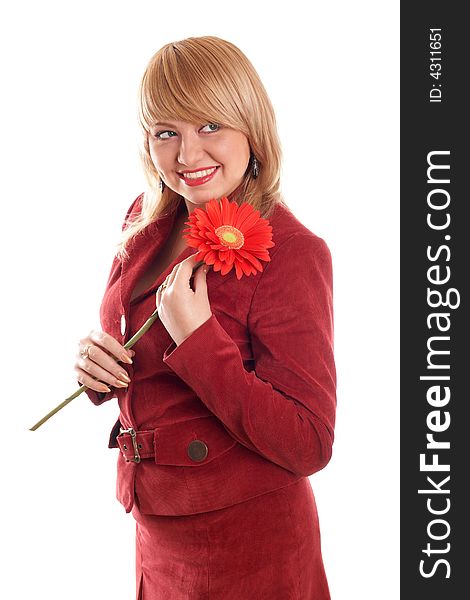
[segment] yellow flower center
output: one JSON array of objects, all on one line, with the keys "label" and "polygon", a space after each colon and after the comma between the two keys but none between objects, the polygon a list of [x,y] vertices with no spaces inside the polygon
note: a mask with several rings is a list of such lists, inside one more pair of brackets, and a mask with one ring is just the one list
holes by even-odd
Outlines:
[{"label": "yellow flower center", "polygon": [[228,225],[223,225],[214,230],[219,238],[221,244],[233,249],[238,249],[242,247],[244,243],[244,237],[242,232],[236,228],[232,226]]}]

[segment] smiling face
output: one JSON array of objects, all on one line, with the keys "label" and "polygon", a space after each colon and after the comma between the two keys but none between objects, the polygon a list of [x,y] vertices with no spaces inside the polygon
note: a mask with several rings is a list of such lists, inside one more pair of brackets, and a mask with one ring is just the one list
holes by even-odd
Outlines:
[{"label": "smiling face", "polygon": [[152,161],[158,173],[168,187],[185,198],[189,214],[194,208],[202,207],[211,199],[227,196],[237,188],[243,180],[250,158],[250,149],[247,137],[242,132],[214,123],[191,123],[183,121],[159,122],[148,133],[149,148]]}]

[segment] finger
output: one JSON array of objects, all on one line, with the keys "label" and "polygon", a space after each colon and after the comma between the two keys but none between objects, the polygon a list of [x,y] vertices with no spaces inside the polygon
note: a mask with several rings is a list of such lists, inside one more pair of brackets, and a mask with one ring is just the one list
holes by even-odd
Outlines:
[{"label": "finger", "polygon": [[193,263],[197,262],[196,259],[197,252],[194,252],[184,259],[182,260],[180,264],[187,263]]},{"label": "finger", "polygon": [[202,293],[203,294],[207,294],[207,279],[208,265],[201,265],[196,271],[194,277],[194,290],[196,294]]},{"label": "finger", "polygon": [[190,281],[192,276],[192,272],[195,264],[197,261],[195,260],[195,256],[194,254],[181,261],[178,265],[178,270],[176,271],[173,279],[174,283],[179,285],[180,283],[187,284],[188,289],[191,289]]},{"label": "finger", "polygon": [[162,294],[161,287],[159,287],[156,292],[155,297],[155,304],[157,308],[159,308],[161,301],[161,296]]},{"label": "finger", "polygon": [[115,387],[127,387],[129,382],[126,380],[130,379],[127,375],[122,373],[122,368],[119,374],[119,378],[88,358],[81,358],[77,361],[76,365],[80,370],[92,376],[93,378]]},{"label": "finger", "polygon": [[84,371],[78,368],[74,369],[77,373],[77,379],[80,384],[85,386],[97,392],[106,393],[111,391],[111,389],[103,383],[94,379],[93,377]]},{"label": "finger", "polygon": [[158,289],[162,292],[164,291],[166,287],[168,287],[169,282],[169,278],[171,274],[171,273],[167,275],[164,280],[160,285]]},{"label": "finger", "polygon": [[169,275],[168,275],[166,280],[167,286],[168,287],[172,284],[174,280],[179,268],[181,264],[182,263],[177,263],[179,264],[176,264]]},{"label": "finger", "polygon": [[81,360],[86,362],[88,360],[110,373],[116,378],[128,383],[130,380],[127,373],[119,363],[110,355],[97,346],[91,346],[88,352],[88,359],[81,357]]},{"label": "finger", "polygon": [[89,335],[88,338],[94,344],[104,349],[118,360],[131,365],[133,361],[130,357],[132,350],[127,350],[113,337],[105,332],[93,330]]},{"label": "finger", "polygon": [[196,260],[196,256],[197,252],[195,252],[179,262],[177,266],[185,272],[189,272],[191,273],[194,266],[198,261]]},{"label": "finger", "polygon": [[167,280],[165,280],[157,289],[155,298],[156,302],[156,307],[158,308],[161,302],[164,291],[165,291],[164,284],[166,284]]}]

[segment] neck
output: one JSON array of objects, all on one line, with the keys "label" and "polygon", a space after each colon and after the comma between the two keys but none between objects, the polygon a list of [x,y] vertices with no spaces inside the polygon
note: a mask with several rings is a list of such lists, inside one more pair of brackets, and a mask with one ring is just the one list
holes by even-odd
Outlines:
[{"label": "neck", "polygon": [[[241,195],[243,191],[243,181],[240,185],[227,195],[227,199],[231,202],[233,201],[237,201]],[[181,201],[183,199],[186,206],[187,216],[189,216],[196,208],[200,208],[205,209],[205,204],[198,206],[188,201],[188,200],[181,196]]]}]

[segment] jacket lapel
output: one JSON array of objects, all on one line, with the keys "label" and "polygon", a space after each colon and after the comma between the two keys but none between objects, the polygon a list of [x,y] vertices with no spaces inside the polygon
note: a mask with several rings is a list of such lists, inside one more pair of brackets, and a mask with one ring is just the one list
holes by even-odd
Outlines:
[{"label": "jacket lapel", "polygon": [[[162,248],[170,235],[178,210],[172,213],[161,217],[149,225],[138,235],[132,241],[128,249],[129,256],[121,264],[120,290],[122,306],[127,315],[133,289],[139,279],[150,265],[155,256]],[[197,251],[194,247],[186,246],[174,261],[160,274],[155,282],[155,286],[160,285],[172,270],[174,266]],[[209,292],[235,276],[235,270],[224,276],[210,268],[206,277]]]},{"label": "jacket lapel", "polygon": [[[164,245],[170,234],[179,210],[161,217],[147,227],[133,239],[128,249],[129,257],[121,263],[120,291],[122,307],[127,315],[133,289],[139,279],[150,265],[151,261]],[[210,268],[206,277],[209,296],[220,285],[236,278],[234,267],[228,274],[224,276]],[[161,284],[177,263],[197,252],[196,248],[187,246],[180,254],[159,276],[155,282],[155,287]],[[239,286],[244,279],[252,280],[253,276],[247,278],[243,277],[238,283]],[[258,272],[257,277],[262,275]]]},{"label": "jacket lapel", "polygon": [[[149,225],[137,235],[133,239],[129,245],[128,250],[128,257],[121,262],[120,290],[122,307],[126,309],[129,305],[132,292],[139,278],[149,266],[153,258],[160,250],[167,240],[174,222],[176,213],[172,213],[161,217]],[[162,273],[159,278],[164,277],[167,275]]]}]

